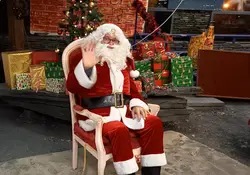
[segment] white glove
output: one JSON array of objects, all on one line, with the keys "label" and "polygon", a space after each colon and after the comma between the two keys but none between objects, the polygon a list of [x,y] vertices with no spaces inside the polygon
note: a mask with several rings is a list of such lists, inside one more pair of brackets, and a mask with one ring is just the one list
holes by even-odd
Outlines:
[{"label": "white glove", "polygon": [[95,122],[93,120],[87,119],[88,120],[83,121],[85,120],[79,120],[79,124],[82,129],[88,132],[89,131],[93,131],[95,128]]}]

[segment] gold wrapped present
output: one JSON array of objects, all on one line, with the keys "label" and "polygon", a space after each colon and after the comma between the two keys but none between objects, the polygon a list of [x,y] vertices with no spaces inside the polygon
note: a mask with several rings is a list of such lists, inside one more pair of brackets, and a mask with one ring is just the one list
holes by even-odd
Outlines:
[{"label": "gold wrapped present", "polygon": [[197,64],[198,54],[199,50],[204,48],[204,44],[206,40],[206,36],[205,33],[200,34],[202,35],[196,36],[191,37],[191,38],[188,49],[188,56],[192,58],[193,60],[193,66],[196,70],[197,66]]},{"label": "gold wrapped present", "polygon": [[31,65],[30,67],[31,83],[31,88],[36,91],[40,90],[45,89],[46,85],[45,80],[45,66],[43,65]]},{"label": "gold wrapped present", "polygon": [[197,68],[197,64],[198,54],[200,49],[213,50],[214,44],[214,26],[209,26],[207,33],[204,32],[200,35],[191,37],[191,38],[188,49],[188,56],[190,56],[193,60],[193,66],[196,70]]},{"label": "gold wrapped present", "polygon": [[21,73],[26,73],[29,71],[29,67],[31,64],[32,59],[31,58],[31,51],[18,51],[14,52],[3,52],[2,55],[3,64],[4,68],[5,78],[6,83],[9,88],[14,89],[16,88],[16,80],[15,75]]}]

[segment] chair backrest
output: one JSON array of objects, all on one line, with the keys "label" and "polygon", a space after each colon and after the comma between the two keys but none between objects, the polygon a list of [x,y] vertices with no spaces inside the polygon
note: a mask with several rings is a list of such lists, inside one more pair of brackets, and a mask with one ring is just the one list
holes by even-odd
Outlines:
[{"label": "chair backrest", "polygon": [[[73,61],[70,61],[76,57],[74,56],[79,56],[79,52],[81,55],[80,49],[82,42],[83,39],[79,39],[74,41],[67,46],[63,52],[62,59],[62,63],[65,77],[65,81],[67,81],[67,78],[70,70],[71,64],[69,64]],[[75,94],[73,94],[69,92],[69,96],[70,104],[71,114],[72,128],[73,130],[73,126],[77,119],[76,118],[76,114],[73,109],[73,107],[76,103],[76,101]],[[73,133],[75,132],[73,131],[72,131]]]}]

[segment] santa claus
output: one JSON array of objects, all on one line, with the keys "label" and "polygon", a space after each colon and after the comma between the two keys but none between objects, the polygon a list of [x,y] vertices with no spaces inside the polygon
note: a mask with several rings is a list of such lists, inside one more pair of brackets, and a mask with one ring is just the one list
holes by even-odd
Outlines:
[{"label": "santa claus", "polygon": [[[166,158],[163,147],[163,126],[161,121],[158,117],[151,115],[147,104],[138,91],[134,82],[134,78],[140,74],[134,70],[133,61],[131,54],[131,45],[120,28],[113,24],[103,24],[96,30],[83,40],[82,47],[82,59],[78,60],[68,76],[67,83],[67,89],[72,93],[77,94],[82,98],[81,103],[82,106],[97,114],[104,116],[103,134],[110,142],[112,146],[112,153],[114,162],[114,166],[117,174],[135,174],[139,169],[135,158],[133,155],[129,131],[138,135],[141,148],[141,163],[143,175],[160,175],[161,166],[166,165]],[[84,131],[94,131],[95,125],[91,119],[80,120],[79,124]]]}]

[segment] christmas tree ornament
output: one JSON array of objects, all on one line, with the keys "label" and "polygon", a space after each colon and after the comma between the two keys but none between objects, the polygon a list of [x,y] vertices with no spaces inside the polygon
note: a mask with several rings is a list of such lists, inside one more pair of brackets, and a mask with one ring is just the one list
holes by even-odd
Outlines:
[{"label": "christmas tree ornament", "polygon": [[58,48],[54,51],[57,53],[61,52],[60,51],[60,49]]},{"label": "christmas tree ornament", "polygon": [[77,26],[78,28],[82,28],[82,23],[80,21]]},{"label": "christmas tree ornament", "polygon": [[92,8],[95,4],[94,2],[90,2],[89,6]]},{"label": "christmas tree ornament", "polygon": [[69,16],[70,12],[68,10],[66,13],[66,16],[70,17]]},{"label": "christmas tree ornament", "polygon": [[57,32],[58,35],[61,35],[62,34],[62,30],[58,29]]}]

